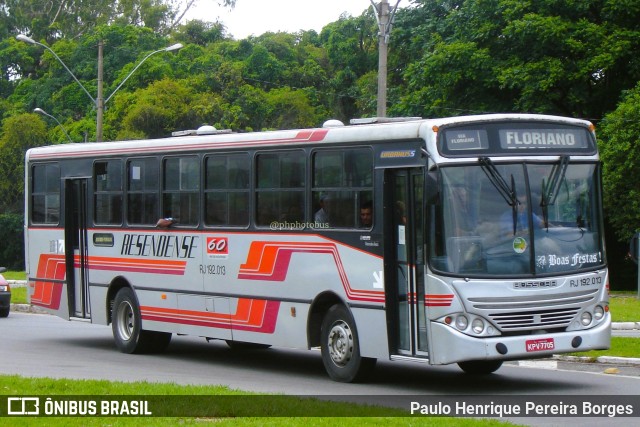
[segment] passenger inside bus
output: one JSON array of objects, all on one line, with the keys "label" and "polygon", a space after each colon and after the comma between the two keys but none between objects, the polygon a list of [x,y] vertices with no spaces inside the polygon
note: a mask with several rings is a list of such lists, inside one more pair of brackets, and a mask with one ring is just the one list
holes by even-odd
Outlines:
[{"label": "passenger inside bus", "polygon": [[320,197],[319,204],[319,209],[315,212],[314,216],[314,220],[316,223],[329,224],[330,222],[328,213],[330,200],[328,195],[324,195]]},{"label": "passenger inside bus", "polygon": [[402,201],[397,201],[396,204],[396,222],[401,225],[407,225],[406,208],[405,203]]},{"label": "passenger inside bus", "polygon": [[367,201],[361,205],[360,210],[360,224],[362,228],[371,228],[373,219],[372,215],[372,210],[373,206],[371,201]]}]

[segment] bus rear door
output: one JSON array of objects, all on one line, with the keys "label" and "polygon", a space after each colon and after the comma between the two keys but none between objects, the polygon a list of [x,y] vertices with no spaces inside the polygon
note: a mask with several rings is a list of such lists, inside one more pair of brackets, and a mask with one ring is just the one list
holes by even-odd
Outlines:
[{"label": "bus rear door", "polygon": [[87,193],[88,179],[84,178],[65,179],[64,189],[65,193],[64,199],[65,205],[64,209],[65,225],[65,254],[69,312],[69,317],[91,319],[89,300],[88,254],[87,237]]}]

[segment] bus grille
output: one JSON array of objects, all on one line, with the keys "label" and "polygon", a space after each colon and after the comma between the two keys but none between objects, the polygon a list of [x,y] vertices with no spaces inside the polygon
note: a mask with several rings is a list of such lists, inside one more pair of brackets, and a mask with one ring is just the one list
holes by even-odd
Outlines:
[{"label": "bus grille", "polygon": [[475,311],[491,319],[502,332],[510,332],[543,329],[562,329],[568,327],[578,315],[583,306],[595,303],[598,289],[586,291],[539,296],[489,298],[485,297],[469,299]]},{"label": "bus grille", "polygon": [[566,328],[578,313],[581,308],[568,308],[569,309],[525,312],[499,313],[492,313],[488,315],[498,326],[503,331],[510,331],[534,329],[545,328]]}]

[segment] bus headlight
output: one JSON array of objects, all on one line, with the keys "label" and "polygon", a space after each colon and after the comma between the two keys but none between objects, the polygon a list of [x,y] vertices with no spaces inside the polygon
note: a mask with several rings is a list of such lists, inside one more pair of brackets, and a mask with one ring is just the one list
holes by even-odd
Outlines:
[{"label": "bus headlight", "polygon": [[472,331],[476,334],[481,334],[484,330],[484,326],[485,328],[484,322],[479,318],[475,318],[472,322]]},{"label": "bus headlight", "polygon": [[581,319],[580,319],[583,326],[588,326],[592,321],[592,316],[590,312],[586,311],[581,314]]},{"label": "bus headlight", "polygon": [[500,332],[489,320],[477,315],[470,313],[463,313],[451,313],[436,320],[460,332],[462,332],[470,336],[479,337],[500,336]]},{"label": "bus headlight", "polygon": [[468,326],[468,320],[466,316],[462,315],[458,315],[456,318],[455,324],[458,329],[462,331],[466,329]]},{"label": "bus headlight", "polygon": [[605,310],[602,306],[598,305],[597,305],[594,310],[594,317],[596,321],[597,321],[601,320],[604,316],[605,312]]}]

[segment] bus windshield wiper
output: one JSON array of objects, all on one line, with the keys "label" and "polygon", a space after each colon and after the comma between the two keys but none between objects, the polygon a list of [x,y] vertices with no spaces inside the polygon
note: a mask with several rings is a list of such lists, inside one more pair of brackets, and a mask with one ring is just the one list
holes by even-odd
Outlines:
[{"label": "bus windshield wiper", "polygon": [[561,155],[558,163],[554,165],[548,178],[548,181],[545,185],[544,178],[542,184],[542,193],[540,206],[541,206],[543,215],[544,227],[548,229],[548,206],[555,204],[556,199],[559,191],[559,186],[564,179],[570,158],[568,155]]},{"label": "bus windshield wiper", "polygon": [[519,201],[518,201],[515,187],[515,183],[513,175],[511,175],[511,188],[509,186],[492,161],[489,157],[479,157],[478,160],[481,164],[482,169],[485,173],[490,181],[498,191],[500,195],[504,198],[508,205],[512,207],[513,223],[513,231],[515,236],[517,228],[518,206]]}]

